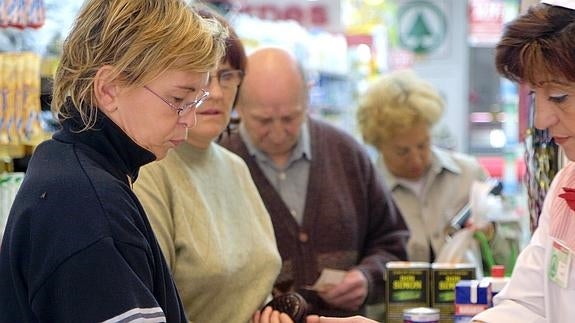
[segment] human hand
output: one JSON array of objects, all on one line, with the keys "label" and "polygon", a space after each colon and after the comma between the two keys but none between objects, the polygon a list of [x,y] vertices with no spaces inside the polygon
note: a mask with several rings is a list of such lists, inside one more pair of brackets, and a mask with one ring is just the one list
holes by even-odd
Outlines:
[{"label": "human hand", "polygon": [[325,302],[334,307],[347,310],[358,310],[367,297],[368,289],[368,283],[367,279],[363,273],[356,269],[354,269],[347,272],[343,280],[338,284],[323,291],[318,292],[318,294]]},{"label": "human hand", "polygon": [[256,311],[252,317],[252,323],[294,323],[292,319],[285,313],[280,313],[279,311],[273,310],[271,307],[267,306],[261,311]]},{"label": "human hand", "polygon": [[341,318],[322,317],[315,315],[311,315],[307,317],[307,319],[306,323],[377,323],[376,321],[366,318],[362,316],[357,316]]}]

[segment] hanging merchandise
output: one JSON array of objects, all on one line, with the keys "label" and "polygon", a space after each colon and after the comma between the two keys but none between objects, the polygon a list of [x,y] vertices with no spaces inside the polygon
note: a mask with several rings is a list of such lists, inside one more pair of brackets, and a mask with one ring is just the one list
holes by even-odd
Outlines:
[{"label": "hanging merchandise", "polygon": [[530,219],[530,231],[532,232],[536,229],[543,204],[544,199],[552,181],[555,175],[561,167],[561,161],[558,147],[551,139],[547,130],[541,130],[537,129],[533,126],[534,110],[534,100],[530,96],[522,99],[530,111],[529,122],[529,127],[526,131],[525,142],[526,181]]},{"label": "hanging merchandise", "polygon": [[21,158],[26,152],[26,147],[34,146],[45,139],[46,135],[42,129],[39,118],[40,108],[40,56],[30,52],[22,52],[12,53],[0,53],[0,158]]},{"label": "hanging merchandise", "polygon": [[538,222],[539,215],[542,209],[544,199],[553,178],[557,172],[559,167],[558,149],[557,145],[550,141],[547,131],[531,128],[527,130],[527,135],[525,140],[526,152],[526,173],[527,189],[530,218],[530,228],[532,233],[536,229]]},{"label": "hanging merchandise", "polygon": [[0,2],[0,27],[13,27],[22,29],[27,28],[38,28],[44,25],[45,21],[45,6],[43,0],[4,0]]}]

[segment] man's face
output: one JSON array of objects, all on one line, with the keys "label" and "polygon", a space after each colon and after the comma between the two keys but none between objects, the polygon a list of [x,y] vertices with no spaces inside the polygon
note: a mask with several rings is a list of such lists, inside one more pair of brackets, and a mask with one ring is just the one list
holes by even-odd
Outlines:
[{"label": "man's face", "polygon": [[290,95],[289,91],[260,91],[256,90],[251,93],[250,97],[245,100],[241,106],[238,106],[238,112],[254,145],[267,154],[272,158],[280,156],[288,156],[297,143],[302,125],[305,119],[305,107],[300,95]]},{"label": "man's face", "polygon": [[295,67],[283,62],[278,62],[274,64],[258,61],[252,63],[252,70],[247,73],[241,88],[241,94],[237,104],[237,111],[254,145],[277,163],[283,163],[288,159],[299,138],[301,128],[306,116],[307,91],[300,73]]}]

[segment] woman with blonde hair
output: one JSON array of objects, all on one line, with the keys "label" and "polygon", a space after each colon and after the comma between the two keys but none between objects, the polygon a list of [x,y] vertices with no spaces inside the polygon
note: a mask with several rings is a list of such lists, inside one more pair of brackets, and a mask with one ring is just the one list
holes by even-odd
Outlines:
[{"label": "woman with blonde hair", "polygon": [[11,209],[0,252],[0,322],[187,322],[186,318],[174,283],[144,210],[131,188],[141,166],[164,157],[168,151],[185,141],[188,128],[195,124],[195,111],[206,99],[208,74],[222,58],[226,33],[217,22],[203,19],[191,10],[184,0],[118,0],[112,1],[90,0],[84,4],[63,47],[63,52],[54,82],[53,107],[62,127],[50,140],[39,145],[33,154],[24,180]]}]

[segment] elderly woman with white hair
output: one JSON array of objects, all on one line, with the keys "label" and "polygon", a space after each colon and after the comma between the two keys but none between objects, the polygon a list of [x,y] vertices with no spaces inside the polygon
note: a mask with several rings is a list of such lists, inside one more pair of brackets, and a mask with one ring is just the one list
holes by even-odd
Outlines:
[{"label": "elderly woman with white hair", "polygon": [[[444,110],[444,102],[439,92],[430,84],[416,75],[413,71],[403,70],[384,75],[372,83],[361,100],[358,109],[358,123],[364,141],[376,148],[379,154],[376,164],[392,192],[393,196],[403,215],[410,231],[410,239],[408,243],[408,257],[410,261],[434,262],[447,241],[446,228],[454,216],[469,203],[471,187],[475,181],[484,181],[487,177],[486,172],[474,157],[435,146],[432,142],[432,130],[441,117]],[[496,230],[494,223],[490,223],[482,229],[492,250],[496,263],[508,265],[513,256],[509,247],[511,243],[517,244],[517,240],[511,233],[508,238],[506,230]],[[468,220],[467,226],[472,225]]]}]

